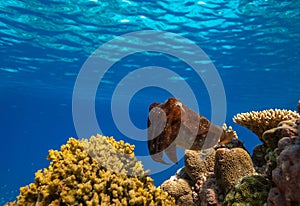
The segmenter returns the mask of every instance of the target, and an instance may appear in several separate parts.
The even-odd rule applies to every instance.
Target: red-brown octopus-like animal
[[[154,103],[150,105],[148,123],[148,150],[153,160],[162,163],[167,164],[162,158],[163,152],[165,152],[168,157],[172,162],[177,163],[176,145],[185,149],[198,150],[210,148],[218,144],[224,144],[231,141],[233,137],[233,132],[227,132],[222,128],[220,126],[214,125],[207,119],[199,114],[193,111],[186,106],[179,100],[175,98],[170,98],[163,103]]]

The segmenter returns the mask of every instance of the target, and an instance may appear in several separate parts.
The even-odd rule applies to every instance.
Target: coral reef
[[[171,196],[175,198],[176,202],[178,205],[187,206],[192,206],[196,205],[194,202],[193,195],[193,191],[192,191],[190,183],[189,184],[188,180],[180,178],[171,178],[173,179],[169,179],[162,183],[161,187],[164,191],[168,192]]]
[[[268,148],[263,144],[259,144],[261,145],[257,145],[253,150],[253,153],[251,157],[254,165],[256,167],[256,171],[259,167],[259,169],[264,166],[266,165],[266,161],[265,157],[267,154],[267,152]],[[265,168],[262,168],[261,171],[262,169],[261,173]]]
[[[217,183],[222,192],[225,194],[239,181],[242,177],[251,175],[255,172],[251,158],[247,151],[241,148],[235,148],[231,149],[225,148],[219,148],[221,149],[217,149],[216,153],[215,162],[215,176],[216,174]]]
[[[278,144],[280,153],[278,157],[276,162],[277,166],[272,172],[272,179],[275,184],[277,188],[271,190],[268,199],[268,205],[279,205],[278,203],[279,199],[281,205],[300,205],[300,171],[300,136],[293,136],[291,137],[286,137],[281,139]]]
[[[186,150],[185,155],[185,171],[190,181],[188,191],[192,190],[194,204],[203,206],[236,205],[252,205],[287,206],[300,205],[300,146],[300,119],[298,113],[287,110],[274,110],[270,109],[259,112],[242,113],[235,116],[234,121],[239,124],[245,126],[255,133],[263,143],[254,148],[252,158],[241,141],[236,138],[232,138],[229,142],[219,144],[212,148],[200,151]],[[222,131],[228,130],[225,124]],[[172,195],[172,190],[170,187],[168,191]],[[300,108],[300,100],[297,107]],[[177,194],[178,198],[181,195]]]
[[[99,162],[97,163],[108,170],[125,175],[132,176],[145,176],[144,172],[143,167],[141,162],[137,161],[134,155],[134,145],[130,145],[129,143],[126,143],[122,140],[118,142],[113,139],[112,137],[108,138],[99,138],[99,134],[98,137],[93,136],[89,139],[82,139],[81,142],[83,144],[84,148],[92,158]]]
[[[264,133],[262,137],[266,139],[267,144],[265,144],[267,148],[266,150],[267,154],[265,155],[266,165],[264,173],[267,176],[271,179],[272,179],[272,172],[276,167],[277,165],[276,160],[278,157],[280,153],[286,145],[289,146],[291,145],[291,141],[295,138],[294,137],[298,136],[298,130],[299,120],[295,119],[293,120],[288,120],[280,122],[277,127],[269,130]]]
[[[259,112],[257,111],[248,112],[246,113],[242,113],[238,114],[233,117],[233,121],[238,124],[247,128],[257,135],[261,141],[263,141],[262,136],[264,132],[270,129],[277,127],[277,126],[281,121],[295,119],[300,118],[299,114],[295,112],[290,110],[278,109],[272,110],[274,109],[270,109],[268,110],[264,110]]]
[[[186,149],[184,157],[184,167],[178,170],[176,174],[166,181],[158,189],[154,186],[153,181],[148,175],[148,171],[144,171],[142,163],[137,160],[134,154],[134,146],[127,143],[99,135],[87,139],[77,140],[71,137],[66,145],[61,146],[60,151],[54,150],[49,151],[48,160],[51,161],[49,167],[36,172],[34,182],[20,189],[20,194],[15,202],[7,203],[7,206],[14,205],[40,206],[47,205],[170,205],[207,206],[252,205],[289,206],[300,205],[300,118],[298,113],[287,110],[268,110],[239,114],[234,117],[235,122],[248,128],[256,134],[263,143],[254,148],[252,158],[237,136],[236,132],[225,125],[221,127],[213,125],[204,117],[192,111],[175,98],[171,98],[162,104],[158,103],[152,104],[150,108],[151,112],[148,121],[149,126],[148,135],[148,148],[152,158],[163,163],[162,152],[166,152],[167,156],[174,162],[177,162],[176,151],[176,146],[180,146]],[[204,146],[204,140],[212,140],[212,143]],[[192,136],[194,126],[196,136]],[[297,108],[300,110],[300,100]]]
[[[270,181],[262,176],[258,175],[254,175],[252,176],[246,176],[241,179],[241,181],[236,184],[230,191],[226,196],[224,201],[222,206],[243,205],[263,206],[267,201],[268,194],[272,184]]]
[[[133,146],[125,143],[123,141],[117,142],[112,138],[97,135],[97,137],[91,137],[91,141],[83,140],[69,139],[66,145],[61,146],[60,151],[54,150],[49,150],[48,160],[51,160],[49,167],[36,172],[34,182],[24,187],[20,187],[20,194],[17,198],[17,201],[13,203],[8,203],[8,205],[26,205],[30,206],[49,205],[175,205],[175,200],[164,191],[154,186],[153,180],[144,173],[142,166],[134,157]],[[129,170],[131,176],[127,175]],[[88,154],[92,154],[95,158]],[[137,172],[131,171],[135,169]]]
[[[277,148],[278,142],[282,137],[286,137],[297,136],[298,132],[297,126],[296,128],[295,125],[295,121],[293,120],[286,120],[288,121],[283,121],[279,123],[277,127],[269,130],[265,131],[262,136],[262,139],[265,144],[270,150],[275,150],[273,149]]]
[[[185,171],[191,179],[195,182],[201,177],[209,174],[214,172],[215,152],[213,148],[209,151],[207,151],[208,155],[204,154],[203,155],[203,151],[187,150],[186,149],[184,157],[185,165]]]
[[[216,182],[215,174],[211,173],[208,175],[202,175],[197,181],[194,187],[191,188],[194,190],[194,198],[197,205],[205,206],[208,205],[215,205],[213,206],[221,205],[221,203],[219,199],[219,188]]]
[[[271,188],[268,195],[267,204],[269,206],[287,206],[285,200],[283,193],[276,187],[272,188]]]

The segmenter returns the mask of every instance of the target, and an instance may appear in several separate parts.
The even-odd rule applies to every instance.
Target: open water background
[[[69,0],[28,1],[9,0],[0,2],[0,133],[1,139],[0,204],[13,200],[19,193],[19,187],[33,182],[34,174],[37,170],[48,166],[47,153],[48,149],[58,149],[70,136],[77,137],[72,118],[72,94],[77,75],[86,59],[102,44],[120,35],[141,30],[161,30],[175,33],[191,40],[205,51],[213,62],[221,77],[225,88],[227,107],[226,123],[232,126],[238,133],[239,137],[250,151],[260,142],[252,133],[232,122],[232,118],[236,113],[273,108],[283,108],[295,110],[300,91],[300,1],[296,0],[287,1],[259,0],[250,1],[242,0],[225,1],[159,0],[148,1],[128,0],[81,0],[77,1]],[[169,77],[166,81],[175,82],[186,81],[193,88],[199,102],[200,113],[210,118],[211,106],[206,88],[198,78],[194,79],[187,65],[183,62],[174,60],[163,55],[149,55],[137,54],[125,58],[112,67],[104,79],[102,90],[97,92],[96,101],[97,119],[102,125],[102,132],[106,135],[125,140],[136,145],[136,155],[147,155],[146,142],[138,142],[122,135],[114,123],[110,113],[110,101],[114,89],[125,75],[138,68],[151,65],[165,67],[178,72],[182,78]],[[150,103],[157,101],[163,101],[171,95],[167,92],[158,88],[146,88],[133,95],[130,107],[131,120],[138,128],[146,128],[148,109]],[[183,165],[182,159],[178,164],[161,173],[153,175],[157,186]]]

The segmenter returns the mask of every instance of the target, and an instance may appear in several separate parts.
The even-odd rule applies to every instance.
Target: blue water
[[[236,113],[273,108],[283,108],[295,110],[300,91],[300,0],[286,1],[261,0],[251,1],[204,1],[194,1],[190,0],[176,1],[169,0],[149,1],[113,0],[98,0],[62,1],[58,0],[38,1],[24,1],[10,0],[0,2],[0,81],[0,127],[1,137],[0,204],[13,200],[18,193],[18,188],[32,182],[36,171],[45,167],[50,163],[46,159],[48,149],[58,149],[70,136],[77,137],[72,115],[72,95],[76,79],[85,61],[101,45],[121,35],[142,30],[154,30],[171,32],[191,40],[205,52],[213,62],[222,81],[226,96],[226,123],[232,126],[238,133],[239,137],[250,151],[260,142],[252,133],[232,122],[232,118]],[[200,113],[211,119],[212,104],[205,84],[185,62],[165,54],[141,53],[130,55],[115,63],[105,75],[100,84],[95,99],[95,106],[98,122],[104,135],[111,135],[136,145],[136,154],[140,156],[147,155],[146,136],[142,136],[139,141],[122,134],[114,123],[111,112],[111,102],[114,90],[125,76],[145,66],[159,66],[178,73],[180,77],[170,76],[162,81],[178,85],[184,82],[189,84],[198,100]],[[147,125],[148,106],[154,101],[163,101],[171,96],[170,92],[162,88],[150,87],[139,90],[132,96],[128,111],[132,122],[138,128],[145,129]],[[178,165],[173,165],[168,169],[160,173],[152,175],[157,186],[183,165],[182,159]],[[117,95],[119,105],[123,103],[122,98],[129,98],[127,92]],[[133,78],[131,82],[133,86],[139,80]]]

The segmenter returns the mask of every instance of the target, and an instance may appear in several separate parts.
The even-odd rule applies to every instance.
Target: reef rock
[[[230,191],[226,196],[222,206],[242,205],[261,206],[262,206],[267,202],[268,194],[272,184],[270,181],[262,176],[258,175],[254,175],[252,176],[247,176],[242,178],[241,181],[236,184]]]
[[[278,124],[278,127],[265,131],[262,136],[262,141],[266,144],[269,149],[273,150],[278,147],[278,142],[281,138],[286,137],[298,136],[298,130],[295,120],[289,120],[287,121],[283,121]]]
[[[286,205],[292,205],[296,203],[300,206],[300,144],[299,143],[292,146],[287,147],[282,151],[277,159],[277,167],[273,170],[272,174],[272,178],[274,182],[279,190],[283,195],[285,199]],[[274,198],[270,197],[270,205],[272,205],[271,203]]]
[[[219,148],[221,149],[217,149],[216,153],[215,162],[215,173],[217,181],[217,183],[220,188],[222,192],[226,194],[242,177],[251,175],[255,172],[251,158],[247,151],[241,148],[235,148],[231,149],[223,148]]]
[[[284,195],[279,189],[275,187],[276,188],[271,188],[269,192],[267,202],[267,206],[287,206],[286,203]]]
[[[197,181],[194,187],[193,187],[195,195],[194,199],[196,200],[197,204],[197,205],[206,206],[216,206],[221,205],[221,202],[219,200],[219,189],[216,183],[216,179],[214,174],[211,174],[207,176],[203,176],[199,179]]]

